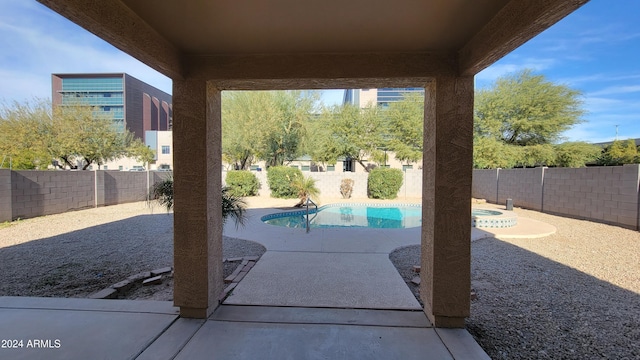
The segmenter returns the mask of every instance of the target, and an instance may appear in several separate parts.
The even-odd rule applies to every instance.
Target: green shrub
[[[381,199],[395,199],[403,181],[403,174],[400,169],[386,168],[376,168],[369,173],[368,180],[368,193],[370,198]]]
[[[226,185],[229,189],[228,190],[231,195],[239,197],[253,196],[257,195],[260,187],[259,181],[255,175],[249,171],[245,170],[236,170],[234,171],[228,171],[226,178]]]
[[[292,185],[292,181],[298,176],[303,177],[302,173],[299,169],[285,166],[273,166],[268,168],[267,173],[267,180],[271,193],[271,197],[278,198],[286,198],[284,199],[298,198],[298,192]]]

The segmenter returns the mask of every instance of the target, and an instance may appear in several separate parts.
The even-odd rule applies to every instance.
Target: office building
[[[133,133],[135,137],[145,141],[145,131],[166,131],[171,129],[172,121],[172,96],[125,73],[101,73],[99,74],[52,74],[52,101],[54,106],[82,103],[95,107],[99,111],[112,117],[115,127],[123,132],[125,128]]]
[[[345,90],[343,101],[344,104],[352,104],[362,108],[374,105],[381,107],[387,107],[389,103],[402,100],[405,93],[415,93],[424,94],[424,88],[370,88],[368,89],[349,89]]]

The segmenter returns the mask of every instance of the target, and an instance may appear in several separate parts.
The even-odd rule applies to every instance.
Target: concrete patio
[[[18,340],[17,348],[0,348],[0,358],[21,359],[87,359],[91,358],[112,359],[307,359],[489,359],[469,334],[464,329],[437,329],[432,327],[423,312],[380,310],[221,305],[207,320],[181,318],[170,302],[41,298],[0,297],[0,338],[5,346],[11,346],[11,341],[5,344],[4,340]]]

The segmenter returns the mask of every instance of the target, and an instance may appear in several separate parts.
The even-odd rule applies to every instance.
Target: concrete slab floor
[[[346,325],[300,324],[229,322],[209,320],[177,356],[176,360],[189,359],[208,359],[212,358],[229,359],[378,359],[454,359],[433,328],[414,328]]]
[[[0,303],[0,359],[91,359],[95,358],[114,359],[133,359],[141,353],[178,318],[174,308],[167,302],[132,301],[72,299],[1,297]],[[146,306],[156,312],[144,312]]]
[[[422,311],[340,309],[245,306],[220,306],[209,320],[179,318],[171,302],[44,298],[0,297],[0,352],[0,359],[167,359],[344,359],[489,359],[464,329],[433,329]]]
[[[210,316],[210,320],[223,321],[273,323],[328,324],[358,325],[425,328],[433,326],[422,311],[388,310],[354,309],[321,308],[282,307],[266,306],[250,306],[222,305]]]

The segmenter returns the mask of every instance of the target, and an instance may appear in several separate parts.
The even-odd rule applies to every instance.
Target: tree
[[[319,97],[317,93],[297,91],[234,91],[223,93],[222,111],[223,133],[223,154],[226,160],[231,162],[237,170],[248,169],[252,162],[257,158],[265,160],[268,166],[277,166],[293,160],[302,154],[302,144],[311,113]]]
[[[153,152],[140,141],[133,139],[133,134],[127,131],[122,132],[115,128],[111,118],[101,115],[99,110],[82,104],[58,106],[54,110],[48,100],[35,99],[35,101],[21,103],[15,102],[9,105],[3,105],[0,109],[0,156],[10,156],[15,169],[46,169],[55,160],[61,160],[64,165],[57,165],[61,168],[68,167],[76,170],[81,163],[83,171],[94,163],[101,165],[107,161],[130,155],[147,162],[153,159]]]
[[[598,162],[599,164],[612,166],[617,165],[629,164],[638,162],[638,152],[634,139],[629,139],[625,141],[616,140],[604,150]]]
[[[155,151],[145,144],[139,139],[137,138],[131,141],[126,151],[127,156],[134,158],[143,163],[148,169],[148,164],[152,162],[156,157]]]
[[[127,131],[121,132],[114,127],[112,118],[102,114],[99,109],[81,104],[73,104],[71,105],[61,105],[54,108],[49,137],[48,148],[52,158],[59,158],[72,169],[78,168],[78,163],[82,164],[82,170],[86,170],[93,163],[100,164],[123,157],[127,154],[127,150],[133,139],[133,135]]]
[[[385,125],[380,114],[380,110],[376,107],[369,107],[362,109],[352,105],[343,105],[324,109],[319,119],[314,121],[314,135],[322,134],[314,137],[314,148],[310,154],[315,162],[321,162],[334,163],[340,157],[356,160],[368,173],[369,169],[364,162],[367,157],[379,155],[384,144]]]
[[[51,105],[45,100],[36,98],[31,102],[3,104],[0,108],[0,156],[15,169],[45,169],[51,162],[51,158],[48,152],[45,140],[49,131],[51,116]]]
[[[581,106],[580,92],[563,85],[558,85],[546,80],[543,75],[534,75],[531,70],[524,70],[515,74],[499,78],[493,86],[476,92],[474,115],[474,147],[474,165],[481,168],[500,167],[552,165],[560,162],[566,165],[577,159],[571,160],[565,152],[562,159],[558,159],[557,151],[570,148],[584,150],[585,160],[589,152],[585,146],[567,146],[566,148],[554,146],[561,138],[562,133],[581,121],[584,112]]]
[[[531,70],[524,70],[513,75],[503,77],[498,79],[493,87],[477,91],[475,99],[475,119],[474,126],[476,135],[494,138],[508,144],[525,146],[532,145],[551,144],[560,140],[561,134],[572,126],[581,122],[580,118],[584,113],[581,107],[580,92],[563,85],[558,85],[546,80],[543,75],[534,75]]]
[[[516,159],[517,161],[516,166],[527,167],[532,167],[549,165],[553,165],[556,160],[556,154],[554,148],[551,144],[535,144],[537,145],[521,146],[514,146],[516,150]]]
[[[388,139],[388,149],[395,152],[396,159],[408,162],[416,162],[422,159],[423,154],[424,102],[424,96],[414,93],[404,94],[403,100],[390,103],[386,112],[384,113],[387,123]]]
[[[253,162],[262,141],[262,135],[265,131],[263,126],[265,113],[263,110],[267,108],[267,92],[232,91],[223,92],[222,101],[222,149],[223,155],[228,162],[232,164],[235,170],[247,170]]]
[[[583,167],[588,163],[595,161],[603,150],[598,146],[584,142],[565,142],[555,146],[556,160],[555,165],[562,167],[570,167],[574,168]]]
[[[267,161],[267,166],[279,166],[291,161],[302,155],[302,143],[306,133],[305,126],[309,121],[314,104],[318,100],[318,96],[311,93],[306,94],[300,91],[277,91],[270,92],[272,104],[276,111],[276,116],[269,119],[264,140],[264,146],[259,153],[261,158]]]
[[[505,143],[493,138],[487,137],[479,137],[474,137],[473,158],[475,168],[483,169],[510,168],[516,166],[519,156],[519,150],[517,146],[505,144]]]

